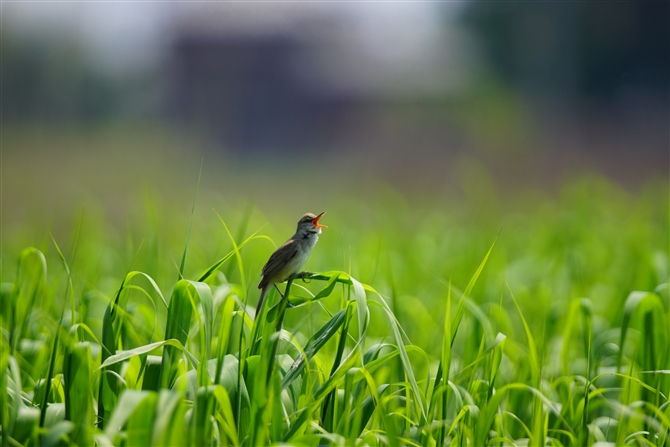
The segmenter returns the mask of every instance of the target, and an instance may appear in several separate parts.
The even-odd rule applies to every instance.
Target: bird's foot
[[[281,297],[283,299],[284,299],[284,295],[281,291],[277,285],[278,284],[274,284],[274,286],[277,291]]]
[[[293,275],[293,278],[298,279],[298,278],[302,280],[303,282],[307,283],[311,282],[311,281],[309,277],[311,273],[308,271],[302,271]]]

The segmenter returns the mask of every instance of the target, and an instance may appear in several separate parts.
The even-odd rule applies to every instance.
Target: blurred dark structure
[[[119,112],[119,85],[110,78],[88,66],[83,59],[81,51],[76,45],[60,46],[49,45],[42,41],[26,39],[11,35],[2,35],[2,87],[3,120],[11,123],[35,120],[45,123],[61,123],[74,120],[87,123],[110,118]]]
[[[551,110],[566,114],[582,115],[583,111],[595,106],[600,114],[608,114],[610,119],[618,121],[650,114],[668,114],[670,67],[670,2],[633,1],[615,2],[560,2],[497,2],[471,3],[463,10],[462,21],[479,36],[494,75],[513,85],[536,109],[551,115]]]
[[[71,36],[61,35],[49,40],[43,36],[29,38],[24,35],[7,33],[2,35],[2,93],[3,121],[10,123],[15,123],[63,126],[68,125],[94,125],[113,121],[154,120],[163,116],[164,83],[157,69],[145,72],[116,74],[110,73],[94,61],[79,42]]]
[[[195,35],[185,34],[175,40],[171,69],[173,90],[172,107],[177,117],[184,121],[206,126],[225,147],[236,152],[301,151],[336,146],[347,113],[353,107],[351,98],[333,94],[325,85],[314,85],[304,80],[314,77],[312,73],[299,72],[295,63],[301,55],[310,50],[297,40],[286,36],[264,36]]]
[[[277,152],[364,147],[389,154],[420,148],[428,158],[430,154],[489,145],[502,152],[522,146],[548,151],[635,151],[655,155],[648,163],[664,162],[667,157],[669,106],[669,2],[478,2],[465,5],[461,13],[461,22],[479,41],[484,72],[470,72],[471,85],[457,91],[435,91],[426,95],[417,90],[398,96],[392,88],[385,91],[346,85],[357,80],[345,78],[336,89],[318,64],[331,57],[332,45],[323,39],[310,40],[299,34],[239,34],[193,31],[177,34],[172,47],[172,111],[181,119],[207,128],[225,149],[240,153]],[[368,66],[364,69],[381,79],[386,74]],[[344,64],[361,64],[352,56]]]
[[[182,1],[172,9],[146,9],[147,23],[155,22],[154,45],[126,45],[88,25],[91,11],[81,14],[84,33],[42,32],[38,22],[18,33],[5,28],[2,41],[3,119],[9,123],[71,125],[112,122],[183,127],[213,138],[217,149],[242,156],[322,153],[328,151],[343,160],[348,153],[374,169],[387,169],[395,179],[412,170],[424,177],[441,177],[444,166],[451,165],[457,156],[490,157],[491,165],[522,165],[542,175],[590,164],[625,179],[636,168],[641,177],[651,172],[667,171],[670,111],[670,23],[670,2],[471,2],[456,6],[436,4],[413,20],[406,20],[414,5],[378,6],[368,5],[371,9],[342,5],[332,10],[282,2],[262,7],[238,2],[208,6]],[[151,60],[135,69],[110,70],[127,60]],[[115,5],[118,23],[127,23],[125,5]],[[532,153],[549,168],[542,169],[526,155]],[[62,15],[62,27],[72,26],[70,13]],[[85,45],[93,36],[108,45]],[[140,40],[143,28],[137,26],[131,33]],[[406,26],[392,27],[384,17]]]

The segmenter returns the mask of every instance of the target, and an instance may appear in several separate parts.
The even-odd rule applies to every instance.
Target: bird
[[[326,226],[318,223],[325,212],[316,215],[309,213],[304,214],[297,223],[296,233],[272,253],[261,272],[262,277],[258,287],[261,292],[256,312],[257,316],[261,311],[263,302],[270,290],[278,284],[287,280],[301,270],[318,240],[319,235]]]

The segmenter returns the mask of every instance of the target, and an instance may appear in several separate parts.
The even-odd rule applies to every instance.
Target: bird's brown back
[[[261,273],[262,278],[258,286],[259,290],[263,288],[267,285],[277,276],[282,273],[282,271],[297,254],[299,249],[299,243],[293,239],[289,239],[272,254],[263,268]]]

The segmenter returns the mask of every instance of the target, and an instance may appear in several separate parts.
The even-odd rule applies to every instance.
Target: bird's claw
[[[311,282],[311,279],[309,278],[310,272],[306,271],[304,271],[297,274],[300,279],[305,283],[307,283]]]

